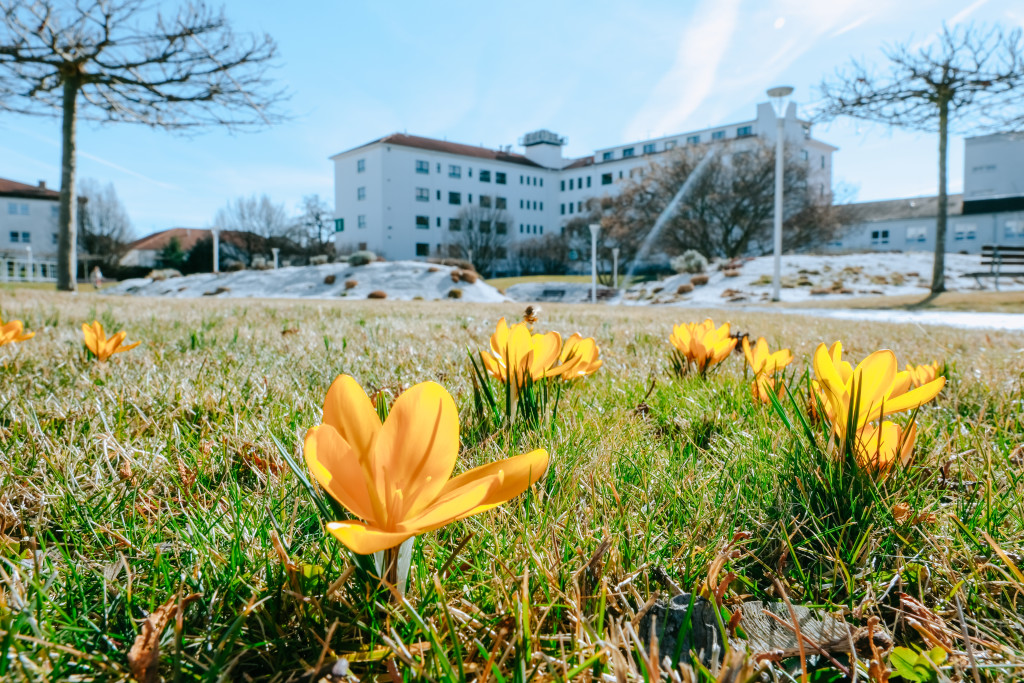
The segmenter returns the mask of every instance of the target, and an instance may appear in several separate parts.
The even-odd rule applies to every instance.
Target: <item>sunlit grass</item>
[[[518,305],[467,305],[462,303],[181,301],[67,297],[21,290],[1,301],[3,317],[20,318],[37,336],[0,355],[0,680],[129,679],[127,654],[149,613],[170,600],[198,594],[161,640],[161,671],[167,680],[292,680],[340,658],[381,660],[352,665],[360,675],[398,671],[408,680],[474,679],[487,669],[491,680],[549,680],[617,674],[639,681],[646,667],[625,626],[657,589],[651,570],[658,566],[687,591],[704,581],[711,561],[738,530],[751,532],[744,554],[726,567],[738,575],[728,595],[778,600],[772,579],[778,576],[792,601],[843,611],[855,625],[878,615],[900,645],[923,645],[919,634],[897,619],[897,592],[911,594],[959,628],[953,601],[959,596],[973,634],[1002,648],[1003,664],[1024,650],[1021,583],[1007,561],[1024,568],[1024,335],[848,322],[750,313],[548,305],[535,328],[596,337],[605,363],[600,372],[564,388],[556,418],[536,428],[475,429],[468,349],[485,349],[498,317],[519,318]],[[326,389],[341,372],[391,399],[410,385],[432,379],[450,391],[461,411],[464,444],[456,472],[535,448],[547,448],[553,465],[537,487],[506,504],[417,539],[406,604],[369,603],[343,546],[323,531],[319,514],[278,451],[275,440],[297,459],[306,429],[319,423]],[[793,391],[817,343],[843,339],[846,355],[857,360],[880,348],[892,348],[902,364],[946,360],[951,381],[935,403],[919,410],[916,464],[883,484],[842,491],[815,485],[813,451],[798,429],[786,429],[771,407],[753,402],[742,355],[733,354],[706,380],[672,374],[668,338],[674,323],[702,320],[708,315],[793,352]],[[127,329],[144,344],[103,364],[86,362],[80,325],[95,318],[112,330]],[[902,502],[936,522],[896,521],[891,507]],[[857,520],[844,528],[824,516],[844,501]],[[993,648],[975,644],[975,656],[991,655]]]

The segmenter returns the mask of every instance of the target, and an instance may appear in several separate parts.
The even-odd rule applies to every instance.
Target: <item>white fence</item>
[[[57,273],[57,262],[53,260],[42,260],[23,258],[0,257],[0,282],[55,282]]]

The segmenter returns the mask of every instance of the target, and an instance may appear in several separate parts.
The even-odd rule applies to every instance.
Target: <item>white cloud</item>
[[[949,19],[949,25],[955,25],[961,23],[977,10],[989,2],[989,0],[977,0],[970,5],[959,12]]]
[[[631,121],[625,132],[626,139],[644,138],[650,130],[661,131],[676,129],[704,102],[716,84],[718,69],[729,47],[738,22],[740,0],[704,0],[697,10],[693,23],[683,32],[675,62],[658,84],[646,103],[639,108],[640,114]]]

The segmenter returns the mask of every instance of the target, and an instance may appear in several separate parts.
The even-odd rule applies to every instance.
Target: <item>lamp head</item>
[[[772,101],[777,116],[782,117],[785,113],[785,100],[791,95],[794,90],[793,86],[776,86],[767,90],[767,94]]]

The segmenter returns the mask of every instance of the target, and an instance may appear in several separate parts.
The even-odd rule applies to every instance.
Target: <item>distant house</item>
[[[45,182],[40,181],[36,186],[0,178],[0,253],[10,256],[24,257],[29,246],[36,258],[52,258],[56,256],[58,231],[57,227],[60,193],[47,188]]]
[[[130,244],[127,251],[119,262],[121,266],[154,268],[159,266],[159,254],[169,246],[173,239],[177,239],[182,251],[187,253],[201,240],[212,240],[212,229],[178,227],[154,233],[138,240]],[[266,250],[258,247],[265,244],[265,239],[251,233],[236,231],[220,231],[219,236],[222,267],[232,260],[244,263],[249,263],[251,250],[260,253]]]

